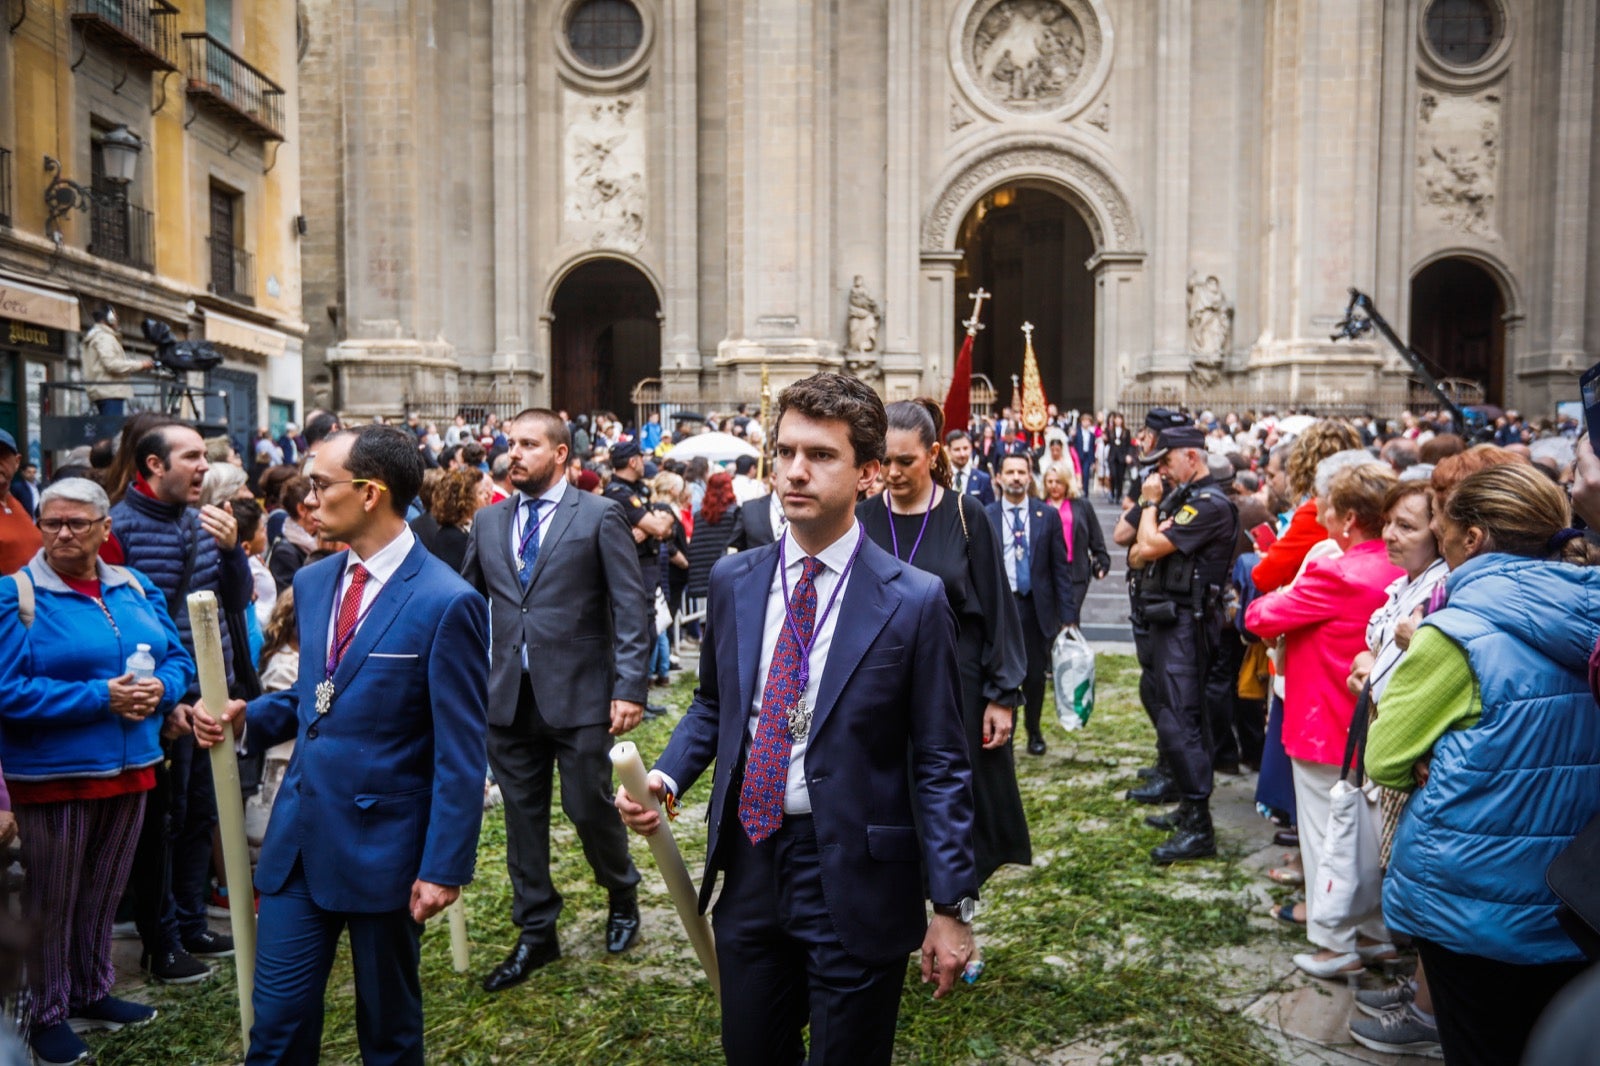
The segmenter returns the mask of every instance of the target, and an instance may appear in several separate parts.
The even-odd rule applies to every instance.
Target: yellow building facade
[[[223,360],[209,372],[159,370],[135,381],[135,409],[189,403],[179,412],[226,429],[243,452],[262,427],[278,436],[284,423],[303,420],[301,341],[306,332],[301,304],[300,241],[305,229],[300,205],[295,4],[285,0],[0,0],[0,427],[12,432],[25,454],[46,465],[63,449],[107,434],[117,422],[92,419],[79,358],[79,342],[100,309],[115,309],[124,348],[135,356],[158,355],[141,328],[146,318],[167,324],[178,340],[207,340]]]

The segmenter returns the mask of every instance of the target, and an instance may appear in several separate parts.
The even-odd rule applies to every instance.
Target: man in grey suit
[[[563,900],[551,882],[549,830],[553,765],[560,765],[562,809],[574,824],[598,883],[610,892],[607,950],[624,952],[637,938],[639,923],[636,888],[640,875],[629,857],[626,835],[613,810],[609,752],[614,737],[635,728],[644,712],[649,654],[640,566],[627,520],[616,502],[569,487],[565,476],[571,441],[566,423],[550,410],[524,410],[504,427],[510,443],[512,497],[477,513],[461,573],[490,603],[491,641],[488,756],[505,802],[507,857],[513,885],[513,919],[521,931],[517,945],[482,983],[491,992],[511,987],[560,956],[555,926]]]

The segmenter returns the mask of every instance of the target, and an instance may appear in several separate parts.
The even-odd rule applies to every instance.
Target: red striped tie
[[[360,608],[365,585],[369,577],[368,571],[361,564],[356,564],[351,571],[350,581],[342,601],[337,622],[333,658],[336,666],[353,637],[360,615]]]

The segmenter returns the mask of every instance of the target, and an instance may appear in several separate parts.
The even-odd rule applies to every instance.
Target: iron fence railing
[[[112,44],[133,53],[152,66],[167,70],[176,69],[178,9],[166,0],[71,0],[71,19],[88,31],[99,33]]]
[[[245,303],[254,303],[253,272],[253,255],[241,248],[237,247],[231,238],[224,238],[213,235],[207,238],[210,263],[210,277],[209,292]]]
[[[189,94],[199,102],[210,106],[224,118],[250,129],[265,140],[282,140],[284,89],[262,72],[207,33],[183,33]]]
[[[95,256],[147,271],[154,269],[154,238],[153,216],[150,211],[124,202],[108,202],[93,201],[90,212],[91,242],[88,250]]]

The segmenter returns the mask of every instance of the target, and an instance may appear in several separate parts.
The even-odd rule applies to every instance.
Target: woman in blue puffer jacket
[[[1587,683],[1588,658],[1600,632],[1600,568],[1587,567],[1589,548],[1571,525],[1565,494],[1530,464],[1514,462],[1471,474],[1433,508],[1435,537],[1449,568],[1447,605],[1426,618],[1391,676],[1370,731],[1366,760],[1369,777],[1386,788],[1416,789],[1400,818],[1382,902],[1388,926],[1415,939],[1432,990],[1440,1042],[1450,1064],[1517,1064],[1535,1020],[1563,985],[1584,968],[1583,954],[1557,923],[1558,901],[1545,882],[1546,868],[1600,810],[1600,713]]]
[[[98,561],[99,548],[110,531],[109,502],[101,486],[84,479],[64,479],[43,491],[40,507],[41,550],[16,576],[0,579],[0,760],[16,814],[28,876],[23,904],[38,933],[38,957],[29,970],[31,1043],[38,1062],[73,1063],[88,1057],[78,1032],[143,1024],[155,1018],[155,1009],[110,996],[115,975],[110,956],[111,924],[126,883],[146,803],[162,753],[159,740],[164,718],[192,683],[195,670],[161,595],[142,573]],[[141,680],[127,666],[140,645],[148,645],[154,674]]]

